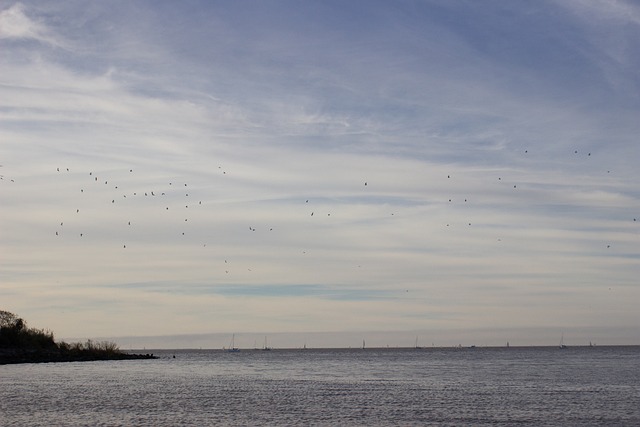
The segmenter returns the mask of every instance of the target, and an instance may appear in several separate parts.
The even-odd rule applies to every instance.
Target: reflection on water
[[[236,353],[217,351],[155,351],[160,360],[11,365],[0,366],[0,424],[41,426],[118,425],[441,425],[640,425],[640,347],[584,347],[560,351],[556,348],[303,350],[243,351]]]

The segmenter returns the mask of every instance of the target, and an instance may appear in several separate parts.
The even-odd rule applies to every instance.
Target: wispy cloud
[[[47,25],[37,18],[32,18],[25,14],[25,6],[20,3],[16,3],[0,12],[0,39],[3,39],[15,42],[24,42],[35,41],[56,48],[64,48],[67,43],[63,38],[51,31]]]
[[[253,3],[249,6],[119,3],[117,10],[97,2],[81,9],[68,4],[16,3],[0,10],[0,135],[2,250],[0,277],[8,309],[66,336],[140,334],[275,331],[405,330],[465,328],[594,326],[623,327],[636,324],[634,282],[639,273],[640,195],[637,189],[637,9],[633,4],[568,2],[539,5],[426,3],[415,4]]]

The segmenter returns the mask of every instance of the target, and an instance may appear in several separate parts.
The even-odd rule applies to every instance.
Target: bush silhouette
[[[34,328],[29,328],[24,320],[10,312],[0,310],[0,364],[5,363],[68,361],[103,360],[126,359],[155,358],[151,355],[135,355],[122,352],[114,342],[88,340],[83,343],[68,343],[64,342],[56,343],[52,331]]]

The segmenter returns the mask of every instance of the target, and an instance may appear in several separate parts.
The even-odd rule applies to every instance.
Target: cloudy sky
[[[370,336],[371,345],[388,343],[395,334],[448,344],[446,336],[476,344],[556,344],[562,332],[575,343],[640,343],[640,168],[640,5],[622,1],[286,1],[210,1],[0,2],[0,308],[23,316],[31,326],[53,329],[57,337],[142,336],[194,334],[307,333],[323,337],[322,345],[345,345],[330,336]]]

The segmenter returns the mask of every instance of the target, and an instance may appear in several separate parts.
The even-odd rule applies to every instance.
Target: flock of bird
[[[82,204],[82,197],[86,197],[95,190],[95,186],[104,186],[112,191],[98,193],[107,198],[109,203],[114,206],[124,202],[143,198],[155,200],[154,206],[165,211],[177,209],[183,209],[181,217],[182,229],[179,233],[184,236],[188,233],[186,225],[189,221],[188,209],[203,206],[202,200],[196,200],[190,193],[190,187],[188,183],[167,182],[154,188],[150,188],[133,190],[128,180],[124,179],[122,174],[135,175],[134,169],[127,169],[115,173],[115,180],[108,177],[100,176],[92,171],[87,171],[79,173],[83,178],[77,182],[78,204],[73,210],[77,217],[84,215]],[[65,238],[65,224],[74,222],[75,218],[60,218],[54,233],[59,238]],[[57,167],[56,172],[60,174],[72,174],[79,175],[67,167]],[[87,230],[79,230],[76,226],[77,237],[87,239]],[[125,223],[127,227],[135,227],[137,219],[128,218]],[[127,249],[129,244],[125,234],[120,244],[122,249]],[[317,216],[314,208],[308,208],[308,215],[312,217]],[[257,229],[252,223],[247,226],[249,232],[255,233]],[[362,185],[366,190],[371,187],[368,181],[363,180]],[[469,203],[470,196],[458,198],[465,203]],[[264,227],[269,233],[274,230],[274,225]],[[454,197],[448,197],[447,203],[455,204]],[[470,227],[474,221],[465,221],[465,226]],[[227,175],[220,165],[218,168],[222,175]],[[453,174],[447,174],[447,180],[453,180]],[[518,183],[512,183],[513,189],[518,189]],[[450,221],[444,224],[448,228],[453,225]],[[498,181],[505,182],[502,176],[497,176]],[[6,182],[4,175],[0,175],[0,179]],[[574,155],[579,155],[579,150],[574,150]],[[207,242],[201,242],[202,246],[207,247]],[[309,205],[309,199],[305,199],[304,203]],[[325,212],[327,217],[331,216],[331,212]],[[606,247],[611,249],[611,244],[607,243]],[[529,150],[524,150],[524,155],[528,154]],[[307,250],[301,250],[302,254],[306,254]],[[229,269],[225,267],[225,272],[229,274]],[[228,265],[228,259],[223,262]],[[591,157],[590,151],[586,156]],[[632,218],[635,223],[637,218]],[[497,241],[502,241],[498,236]],[[10,182],[16,182],[12,178]],[[391,216],[396,215],[392,211]]]
[[[162,186],[158,185],[153,189],[148,188],[140,191],[131,190],[129,185],[122,183],[122,178],[117,179],[100,177],[93,171],[86,171],[79,174],[86,177],[81,182],[74,181],[78,186],[76,190],[80,193],[80,197],[76,199],[79,205],[72,209],[76,216],[82,216],[86,211],[81,207],[83,198],[95,193],[94,186],[107,186],[111,190],[108,194],[108,202],[115,206],[126,201],[134,201],[141,198],[156,200],[155,206],[165,211],[174,211],[181,208],[184,213],[181,219],[183,225],[179,234],[183,236],[188,234],[187,229],[183,224],[189,222],[188,208],[203,207],[203,201],[194,199],[190,193],[190,187],[188,183],[168,181]],[[74,221],[67,218],[60,220],[55,230],[55,237],[65,238],[65,225]],[[68,167],[56,167],[56,174],[73,174],[77,172]],[[76,226],[75,236],[82,238],[87,238],[87,230],[78,230]],[[259,229],[253,225],[249,225],[248,230],[255,233]],[[267,226],[263,228],[269,232],[274,231],[274,226]],[[126,226],[131,228],[132,219],[126,219]],[[134,169],[126,169],[129,175],[135,175]],[[127,241],[121,243],[121,249],[127,249]],[[220,166],[220,174],[227,175],[226,171]],[[308,214],[313,217],[315,212],[311,209]],[[114,175],[122,175],[123,171],[118,171]],[[207,243],[203,241],[202,246],[206,247]],[[309,199],[305,199],[305,203],[309,204]],[[160,213],[158,208],[154,214]],[[229,273],[229,269],[225,269],[225,273]],[[224,263],[230,264],[225,258]],[[300,252],[306,254],[306,249]],[[326,216],[332,216],[328,212]],[[136,220],[132,225],[136,226]],[[70,237],[67,232],[66,237]]]
[[[92,172],[85,173],[89,178],[84,183],[85,185],[79,188],[79,192],[83,195],[87,195],[92,191],[91,184],[98,185],[102,184],[106,186],[110,185],[113,190],[119,190],[119,193],[109,193],[110,203],[114,205],[121,203],[127,199],[146,198],[163,198],[169,194],[175,196],[176,193],[184,194],[185,200],[184,209],[187,209],[194,204],[189,204],[192,199],[187,199],[189,196],[189,188],[187,183],[174,185],[174,182],[168,182],[161,191],[148,189],[140,191],[125,191],[121,183],[115,183],[111,180],[107,178],[101,178]],[[70,173],[71,169],[56,167],[58,173],[62,172]],[[170,210],[170,205],[164,202],[164,210]],[[81,208],[76,206],[75,214],[81,214]],[[61,230],[56,230],[56,236],[62,236]],[[128,169],[128,174],[134,174],[134,169]],[[127,220],[127,227],[132,225],[131,220]],[[188,218],[185,213],[184,222],[188,222]],[[60,221],[60,227],[64,227],[64,221]],[[86,234],[80,231],[79,236],[82,237]],[[198,200],[197,205],[202,205],[202,201]],[[121,246],[126,249],[126,243]],[[181,235],[185,235],[185,231],[182,231]],[[182,191],[177,189],[182,187]],[[80,198],[77,202],[81,202]]]
[[[87,209],[82,208],[83,200],[93,194],[97,194],[104,198],[102,206],[108,203],[115,207],[126,203],[127,209],[118,212],[112,211],[114,216],[136,216],[135,202],[144,199],[148,200],[153,211],[152,215],[165,220],[163,228],[177,231],[177,236],[187,236],[189,232],[190,213],[196,208],[206,207],[207,202],[193,197],[190,184],[185,182],[167,181],[163,184],[156,184],[151,188],[145,188],[141,190],[133,190],[132,185],[140,188],[140,184],[131,184],[135,179],[136,172],[132,169],[111,172],[112,177],[104,177],[105,173],[98,173],[94,171],[86,171],[78,173],[70,167],[56,167],[56,174],[71,174],[83,176],[81,180],[72,180],[77,187],[75,191],[79,194],[77,205],[66,212],[73,212],[76,216],[60,220],[55,230],[55,236],[62,239],[72,237],[87,239],[91,237],[91,233],[88,229],[96,226],[95,219],[89,219],[85,229],[79,229],[78,222],[87,223],[87,221],[74,221],[85,214]],[[138,225],[143,225],[150,221],[149,217],[137,220],[126,218],[126,227],[133,229]],[[119,234],[123,239],[120,244],[121,249],[131,249],[134,245],[126,239],[134,233],[128,232]],[[229,274],[231,261],[224,258],[224,272]],[[172,216],[161,217],[161,211],[182,212]],[[74,233],[64,232],[70,228],[69,223],[75,223]],[[274,231],[274,226],[266,226],[261,229],[270,232]],[[254,233],[259,230],[253,225],[249,225],[248,230]],[[227,176],[227,171],[218,166],[221,175]],[[96,187],[107,187],[107,191],[96,191]],[[130,175],[132,179],[122,179],[125,173]],[[201,247],[207,247],[207,241],[201,241]],[[176,235],[166,234],[169,239],[177,237]],[[171,227],[167,221],[174,221]],[[158,234],[165,230],[156,230]],[[196,229],[196,234],[202,230]],[[252,271],[250,267],[246,270]]]

